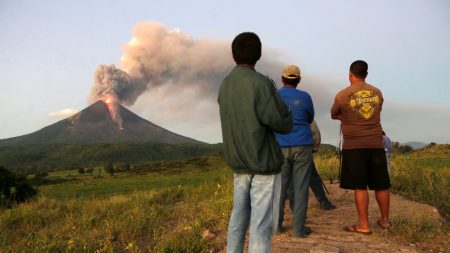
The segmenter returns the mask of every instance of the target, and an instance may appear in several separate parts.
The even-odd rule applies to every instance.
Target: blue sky
[[[295,64],[301,66],[303,79],[300,88],[311,92],[314,102],[318,105],[317,120],[322,130],[325,142],[335,144],[339,125],[330,119],[328,110],[335,93],[348,85],[348,65],[355,60],[364,58],[369,64],[369,76],[367,81],[382,89],[385,100],[382,121],[383,127],[393,140],[450,143],[450,134],[446,130],[450,124],[450,2],[445,0],[346,1],[133,1],[35,1],[1,0],[0,5],[0,89],[0,139],[29,133],[62,119],[49,114],[69,108],[80,111],[88,105],[87,98],[93,82],[93,73],[99,64],[119,64],[124,45],[130,40],[133,27],[139,22],[148,21],[161,23],[169,29],[177,29],[191,36],[193,40],[212,40],[229,44],[238,32],[253,31],[259,35],[263,44],[263,58],[267,61],[275,60],[283,64]],[[221,141],[220,126],[213,110],[206,113],[200,110],[184,117],[171,110],[149,108],[151,95],[145,95],[138,99],[137,103],[129,108],[143,117],[172,131],[211,143]],[[158,103],[171,100],[169,93],[165,99],[159,99]],[[281,71],[276,68],[273,73]]]

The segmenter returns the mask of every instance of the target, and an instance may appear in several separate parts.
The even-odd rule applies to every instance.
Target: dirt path
[[[288,231],[273,238],[273,253],[286,253],[309,252],[312,248],[322,245],[338,248],[340,253],[370,253],[374,252],[378,253],[391,252],[422,252],[412,244],[402,244],[387,237],[384,233],[386,233],[377,226],[376,222],[379,218],[379,213],[375,198],[374,193],[370,192],[369,216],[370,227],[374,234],[369,236],[347,232],[343,231],[343,227],[357,223],[357,216],[353,198],[353,191],[344,190],[339,188],[337,184],[327,184],[330,193],[329,197],[332,203],[336,205],[337,209],[330,211],[324,211],[319,209],[316,201],[312,193],[310,195],[310,200],[307,225],[312,229],[313,233],[306,238],[296,238],[289,235],[291,229],[291,215],[290,210],[286,208],[287,217],[286,221]],[[391,195],[391,220],[401,217],[414,218],[414,216],[426,216],[431,217],[438,222],[440,216],[434,207],[408,200],[397,195]]]

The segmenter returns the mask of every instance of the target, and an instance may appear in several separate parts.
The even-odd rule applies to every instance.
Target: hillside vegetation
[[[39,145],[23,147],[0,147],[0,166],[2,166],[23,174],[31,174],[39,172],[84,168],[92,168],[110,163],[127,163],[129,164],[162,160],[177,160],[217,153],[221,151],[221,145],[199,144],[181,144],[177,145],[154,143],[100,143],[96,144],[59,144]]]

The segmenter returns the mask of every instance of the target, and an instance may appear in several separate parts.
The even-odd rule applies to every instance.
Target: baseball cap
[[[300,70],[298,66],[292,65],[290,65],[284,68],[282,76],[287,79],[296,79],[300,77]]]

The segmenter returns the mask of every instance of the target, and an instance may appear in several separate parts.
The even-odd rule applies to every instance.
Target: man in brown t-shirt
[[[367,187],[371,190],[375,190],[376,199],[381,213],[381,218],[376,223],[384,229],[389,228],[389,205],[390,195],[389,191],[390,185],[382,134],[382,128],[380,122],[380,117],[383,101],[383,97],[381,91],[377,88],[365,82],[368,66],[366,62],[359,60],[352,63],[350,67],[349,79],[351,84],[350,86],[342,90],[336,95],[334,103],[331,109],[331,118],[341,120],[341,127],[344,139],[343,145],[342,162],[342,168],[340,184],[341,188],[354,190],[355,200],[359,221],[357,225],[345,227],[345,231],[366,234],[371,234],[368,222],[368,206],[369,200]]]

